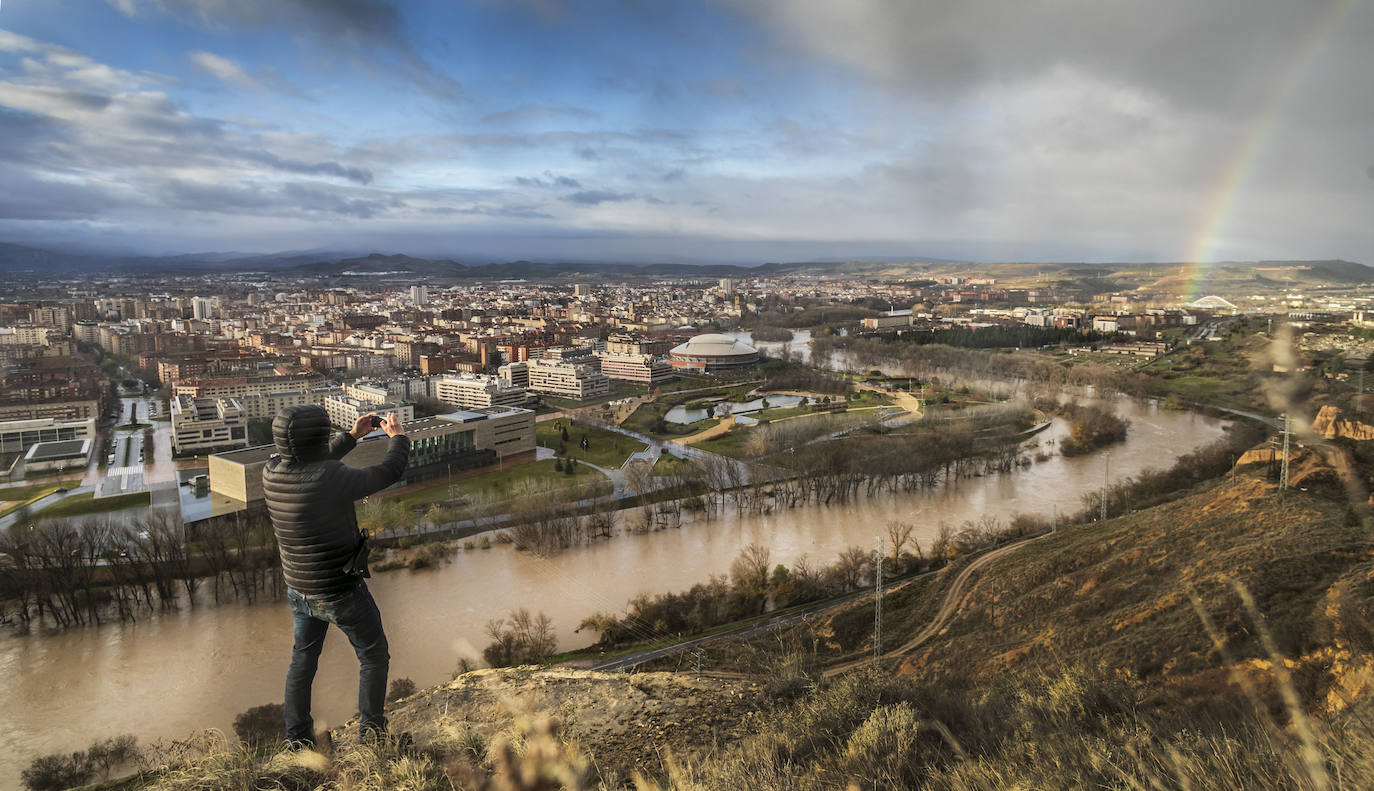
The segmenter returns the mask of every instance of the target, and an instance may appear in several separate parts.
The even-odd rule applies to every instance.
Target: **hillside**
[[[413,736],[414,747],[390,742],[371,749],[349,746],[339,730],[334,753],[261,758],[213,744],[187,752],[128,788],[354,788],[627,788],[642,773],[641,789],[840,788],[882,789],[1121,788],[1337,788],[1374,788],[1374,671],[1374,546],[1367,527],[1353,525],[1343,502],[1292,489],[1283,497],[1263,478],[1240,475],[1164,505],[1097,524],[1084,524],[957,562],[895,590],[886,598],[884,648],[891,652],[917,636],[920,644],[879,664],[836,675],[820,672],[844,659],[871,655],[872,600],[859,600],[782,634],[715,644],[706,660],[716,671],[626,675],[530,668],[478,671],[404,699],[389,710],[393,728]]]

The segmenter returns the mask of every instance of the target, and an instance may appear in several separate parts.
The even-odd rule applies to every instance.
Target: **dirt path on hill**
[[[987,565],[1025,545],[1029,540],[1011,544],[991,551],[976,559],[963,569],[955,579],[947,592],[939,610],[927,625],[908,641],[897,647],[883,653],[882,658],[893,658],[910,652],[943,630],[959,609],[963,599],[972,589],[970,581],[975,574]],[[830,667],[823,671],[823,676],[828,678],[873,662],[870,656]]]
[[[735,425],[735,415],[729,415],[716,425],[695,434],[685,437],[674,438],[671,442],[681,445],[688,445],[728,433]]]

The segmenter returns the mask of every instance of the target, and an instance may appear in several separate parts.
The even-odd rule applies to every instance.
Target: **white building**
[[[412,303],[416,306],[425,306],[428,302],[428,291],[426,286],[422,285],[414,285],[410,287],[410,296]]]
[[[214,298],[192,297],[192,306],[193,318],[199,320],[208,320],[214,318],[218,300]]]
[[[175,454],[184,455],[215,449],[239,448],[248,446],[247,427],[248,418],[238,398],[226,397],[195,398],[188,396],[178,396],[171,401],[171,421],[173,450]]]
[[[529,381],[528,366],[525,361],[504,364],[498,367],[497,375],[503,381],[512,386],[524,388],[528,387]]]
[[[529,391],[543,393],[577,400],[581,400],[610,394],[610,380],[607,376],[587,365],[547,360],[528,361]]]
[[[628,381],[652,386],[672,378],[675,374],[672,367],[666,360],[645,354],[600,354],[601,371],[607,378]]]
[[[526,388],[514,386],[494,376],[472,374],[443,375],[435,381],[435,396],[439,401],[458,409],[468,409],[498,406],[521,406],[527,401]]]
[[[389,403],[371,403],[342,394],[327,396],[323,404],[331,422],[334,426],[345,429],[351,429],[360,416],[373,412],[383,416],[393,412],[403,424],[414,420],[414,406],[405,402]]]

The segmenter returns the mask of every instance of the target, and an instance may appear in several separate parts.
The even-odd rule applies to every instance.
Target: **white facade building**
[[[546,360],[528,361],[529,391],[549,394],[577,400],[581,400],[610,394],[610,380],[607,376],[587,365]]]
[[[607,378],[628,381],[652,386],[672,378],[674,374],[672,366],[664,360],[647,354],[601,354],[600,358],[601,362],[601,371]]]
[[[391,403],[371,403],[342,394],[336,394],[326,398],[323,405],[332,425],[346,430],[351,429],[360,416],[373,412],[383,416],[394,412],[402,423],[408,423],[414,419],[414,406],[405,402]]]
[[[173,450],[175,454],[184,455],[214,449],[240,448],[248,446],[247,425],[248,418],[240,402],[236,398],[226,397],[195,398],[188,396],[178,396],[171,401],[171,422]]]
[[[525,388],[514,386],[494,376],[470,374],[444,375],[435,380],[435,396],[439,401],[458,409],[468,409],[498,406],[521,406],[528,400]]]

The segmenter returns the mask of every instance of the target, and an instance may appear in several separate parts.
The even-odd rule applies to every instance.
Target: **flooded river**
[[[461,553],[439,569],[418,572],[398,571],[376,575],[369,583],[382,611],[391,646],[392,678],[409,677],[422,687],[449,679],[460,656],[478,657],[484,644],[483,625],[517,607],[546,612],[553,620],[563,649],[589,643],[593,636],[573,634],[580,620],[597,611],[621,611],[628,599],[640,593],[678,590],[726,571],[742,546],[755,541],[771,548],[773,563],[791,563],[803,554],[826,564],[850,544],[870,547],[888,519],[913,521],[920,544],[927,547],[943,522],[955,527],[983,516],[1078,511],[1082,495],[1102,485],[1103,458],[1101,453],[1072,459],[1057,456],[1010,474],[964,480],[932,492],[884,496],[838,507],[798,509],[766,516],[724,517],[646,535],[623,535],[546,560],[505,547]],[[142,744],[212,726],[229,732],[234,716],[249,707],[282,699],[282,684],[290,649],[290,614],[284,602],[207,608],[57,634],[0,638],[0,787],[18,787],[18,770],[37,754],[85,748],[93,739],[133,732]],[[1112,449],[1112,479],[1171,464],[1174,458],[1221,436],[1221,421],[1120,399],[1117,410],[1133,422],[1128,442]],[[358,666],[342,633],[330,632],[315,687],[316,720],[339,723],[353,712]],[[1056,421],[1040,441],[1062,437],[1067,428]]]

